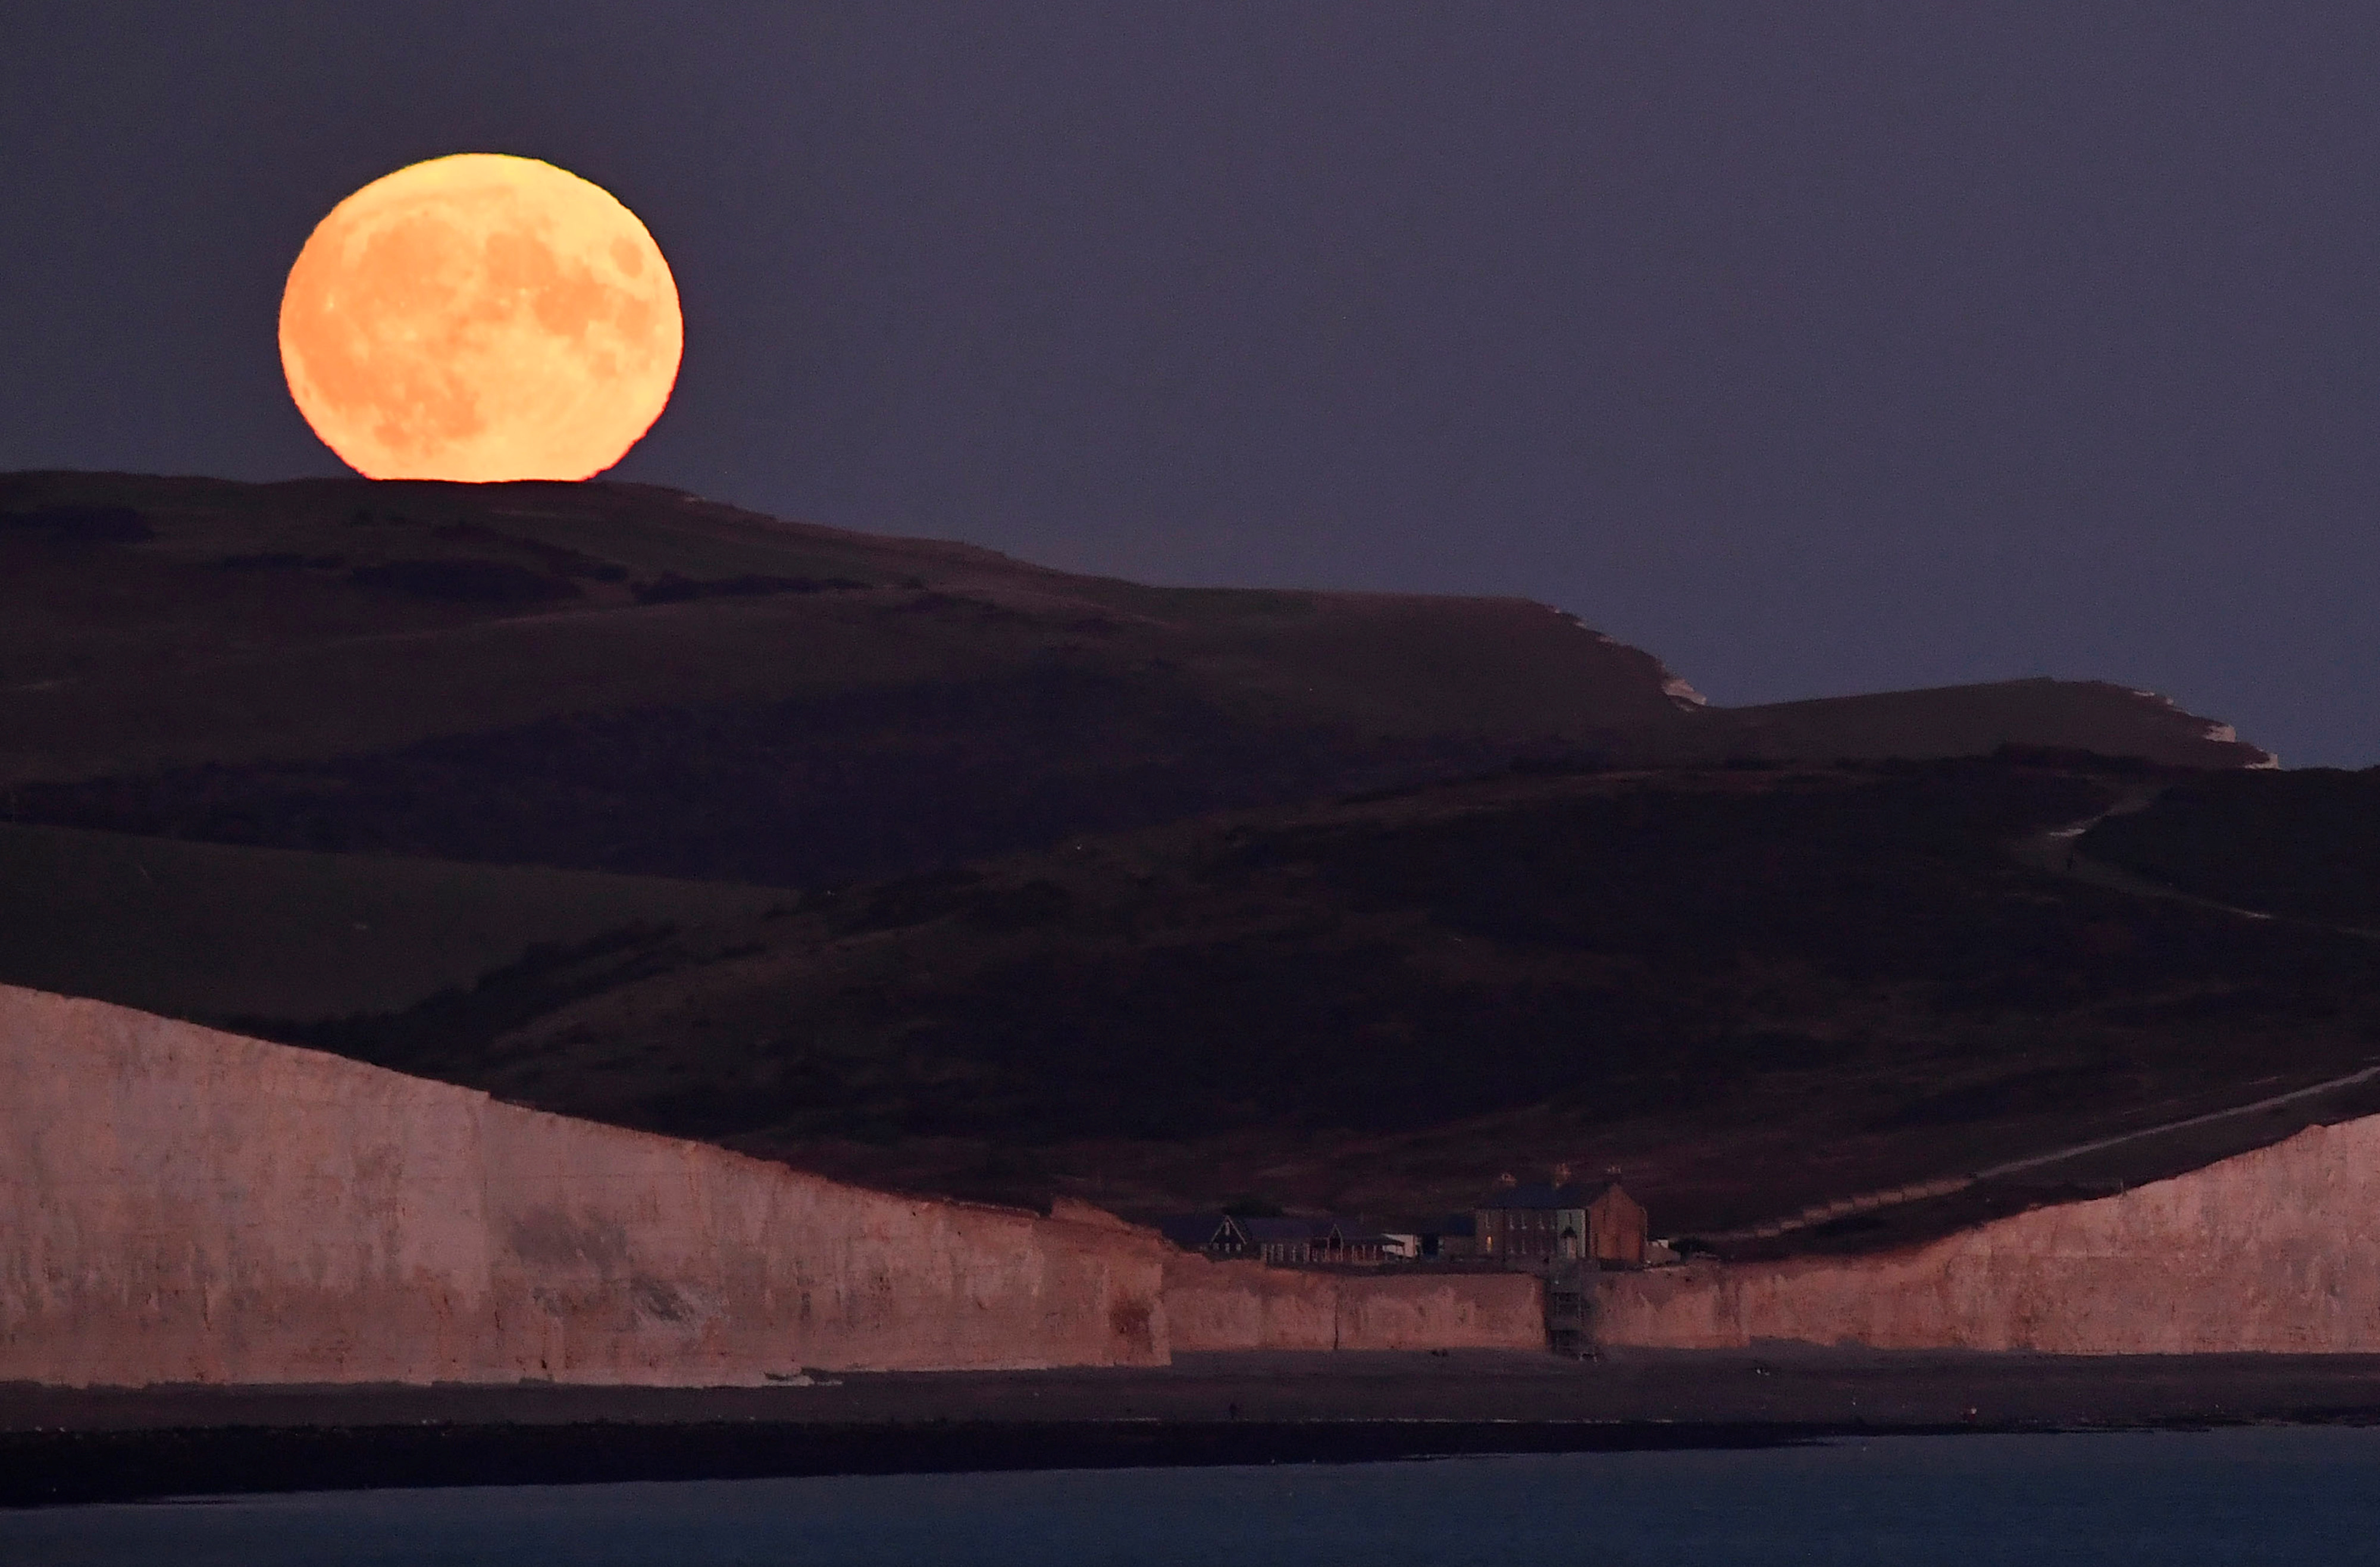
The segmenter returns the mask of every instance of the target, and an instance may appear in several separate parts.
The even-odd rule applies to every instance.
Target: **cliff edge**
[[[479,1092],[91,1002],[0,987],[0,1379],[55,1384],[554,1382],[663,1386],[756,1384],[812,1369],[918,1369],[1163,1364],[1169,1358],[1161,1296],[1166,1245],[1154,1235],[1112,1222],[880,1195],[706,1146],[519,1109]]]
[[[1598,1297],[1597,1339],[1606,1344],[1671,1348],[1741,1348],[1767,1339],[1899,1349],[1964,1349],[2075,1354],[2380,1352],[2380,1245],[2370,1218],[2380,1207],[2380,1116],[2308,1129],[2283,1142],[2106,1198],[2029,1211],[1902,1252],[1864,1257],[1691,1267],[1606,1278]]]

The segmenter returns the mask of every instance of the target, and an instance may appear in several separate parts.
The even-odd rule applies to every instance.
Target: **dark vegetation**
[[[2111,818],[2093,828],[2080,843],[2083,852],[2196,895],[2246,908],[2367,929],[2380,929],[2380,771],[2305,770],[2197,774],[2167,789],[2145,809]]]
[[[283,1010],[254,1026],[596,1118],[722,1139],[863,1180],[1034,1200],[1061,1189],[1119,1208],[1224,1201],[1445,1211],[1515,1165],[1624,1160],[1670,1225],[1749,1217],[2358,1064],[2372,1049],[2371,943],[2109,892],[2022,868],[2002,844],[2186,775],[2258,759],[2192,716],[2118,686],[2043,680],[1729,710],[1681,704],[1658,660],[1520,601],[1152,588],[1051,571],[963,546],[803,526],[645,486],[312,481],[264,486],[115,475],[0,474],[0,816],[166,839],[193,876],[257,877],[238,896],[152,893],[147,851],[107,849],[130,878],[70,921],[21,896],[18,929],[90,931],[95,962],[49,943],[45,973],[115,975],[166,952],[176,995],[225,991],[184,930],[367,966],[414,951],[405,984],[250,985],[215,1015]],[[496,867],[559,867],[705,878],[696,897],[618,889],[599,916],[516,925],[513,894],[481,899],[483,931],[440,946],[422,929]],[[396,856],[349,885],[243,846]],[[728,881],[806,889],[772,918],[747,901]],[[394,917],[327,919],[386,880]],[[241,918],[298,883],[270,940]]]
[[[1836,1154],[1862,1140],[1938,1160],[1945,1137],[2093,1116],[2228,1080],[2349,1069],[2380,1039],[2380,965],[2371,945],[2046,879],[2017,865],[2005,841],[2105,808],[2114,778],[1983,759],[1850,771],[1483,780],[1373,802],[1080,845],[1043,857],[810,893],[789,914],[698,943],[650,933],[601,954],[492,977],[476,996],[303,1037],[346,1052],[570,1111],[798,1157],[832,1146],[843,1171],[1013,1197],[1059,1188],[1115,1159],[1115,1143],[1243,1148],[1257,1163],[1354,1137],[1379,1150],[1463,1121],[1528,1111],[1577,1144],[1655,1126],[1684,1143],[1728,1125],[1803,1124]],[[1210,1153],[1211,1190],[1172,1184],[1149,1201],[1282,1195]],[[1485,1177],[1513,1150],[1490,1139],[1450,1189],[1413,1174],[1402,1189],[1420,1208]],[[954,1144],[995,1150],[979,1165],[918,1173],[917,1151]],[[1778,1201],[1742,1169],[1711,1177],[1740,1188],[1705,1203]]]
[[[350,577],[357,585],[367,589],[392,592],[438,601],[492,604],[546,604],[577,597],[580,590],[570,582],[524,565],[505,561],[462,558],[435,560],[403,560],[353,568]]]
[[[2119,1055],[2072,1064],[2017,1072],[1915,1098],[1869,1123],[1877,1130],[1958,1125],[2021,1112],[2048,1111],[2107,1091],[2126,1062]]]
[[[554,577],[613,583],[626,580],[627,567],[571,548],[513,533],[471,521],[453,521],[433,526],[429,531],[434,540],[480,548],[492,548],[533,560],[543,571]],[[402,517],[387,519],[402,523]]]
[[[1357,780],[1484,762],[1459,744],[1387,743],[1364,748],[1325,733],[1252,728],[1158,671],[1134,682],[1054,660],[1015,674],[762,704],[668,708],[552,719],[520,728],[428,741],[395,752],[307,763],[200,767],[89,783],[21,784],[6,797],[5,813],[15,820],[229,844],[542,865],[804,886],[916,869],[1050,843],[1066,832],[1126,829],[1215,809],[1310,797]]]
[[[290,852],[0,823],[0,983],[100,998],[164,1014],[210,1020],[249,1014],[309,1020],[402,1009],[545,948],[573,945],[625,926],[696,927],[747,918],[783,900],[783,893],[722,883],[615,877],[541,868]]]
[[[274,485],[59,473],[1,475],[0,816],[229,844],[613,869],[793,884],[883,877],[1186,816],[1458,776],[1529,757],[1549,770],[1808,757],[1957,754],[2014,739],[2076,742],[2217,766],[2241,749],[2208,744],[2201,722],[2119,688],[2049,681],[1736,713],[1680,704],[1658,661],[1522,601],[1154,588],[1059,573],[960,546],[804,527],[642,486],[310,481]],[[51,548],[65,537],[115,539],[121,548]]]
[[[226,555],[216,563],[220,569],[236,571],[335,570],[346,564],[345,558],[337,555],[309,554],[291,551],[272,551]]]
[[[578,942],[534,944],[519,960],[491,971],[470,985],[447,988],[402,1012],[385,1015],[359,1014],[299,1024],[261,1016],[237,1014],[207,1017],[204,1021],[235,1032],[260,1034],[342,1054],[390,1060],[419,1058],[456,1039],[490,1040],[570,1002],[681,966],[687,955],[674,944],[679,930],[674,925],[639,922]]]
[[[678,602],[712,598],[747,598],[780,594],[865,590],[874,585],[853,578],[834,577],[825,578],[754,574],[708,580],[691,579],[674,573],[665,573],[652,579],[633,584],[631,590],[637,602],[649,604]]]
[[[136,543],[154,538],[154,529],[139,511],[121,505],[67,505],[46,506],[17,511],[0,511],[0,532],[21,532],[59,541],[85,543]]]

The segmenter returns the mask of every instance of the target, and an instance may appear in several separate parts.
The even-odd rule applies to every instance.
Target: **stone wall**
[[[1179,1252],[1166,1263],[1165,1303],[1170,1342],[1176,1351],[1266,1350],[1423,1350],[1441,1348],[1543,1349],[1547,1343],[1542,1293],[1538,1279],[1521,1273],[1418,1274],[1326,1272],[1270,1268],[1257,1262],[1216,1260]]]
[[[518,1110],[475,1092],[86,1001],[0,987],[0,1379],[55,1383],[555,1381],[682,1385],[751,1383],[807,1367],[912,1369],[1163,1363],[1168,1357],[1162,1301],[1164,1243],[1090,1209],[1063,1207],[1053,1217],[870,1193],[711,1148]]]
[[[1744,1346],[1764,1339],[1898,1348],[1957,1348],[2088,1354],[2380,1352],[2380,1116],[2303,1132],[2274,1146],[2104,1199],[2033,1210],[1907,1251],[1869,1257],[1733,1266],[1708,1264],[1606,1278],[1599,1292],[1597,1337],[1606,1343],[1688,1348]]]

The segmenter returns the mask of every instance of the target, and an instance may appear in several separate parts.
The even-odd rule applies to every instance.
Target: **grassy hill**
[[[667,491],[610,483],[472,486],[319,480],[274,485],[108,475],[0,476],[0,817],[30,822],[285,848],[407,855],[798,885],[892,873],[1223,809],[1457,775],[1525,757],[1645,763],[1983,753],[2004,742],[2070,746],[2204,767],[2236,766],[2263,755],[2158,700],[2097,683],[2035,681],[1730,711],[1696,705],[1656,659],[1524,600],[1159,588],[1056,572],[969,547],[791,524]]]
[[[717,1140],[862,1180],[1015,1200],[1069,1192],[1140,1212],[1238,1197],[1415,1215],[1458,1205],[1504,1170],[1623,1164],[1667,1229],[1724,1230],[1831,1197],[1961,1172],[2356,1070],[2380,1041],[2380,955],[2372,943],[2115,892],[2028,869],[2006,851],[2010,840],[2103,810],[2143,776],[2076,758],[1498,776],[1353,801],[1210,819],[926,876],[808,893],[793,908],[702,935],[634,939],[576,961],[528,966],[416,1011],[281,1035],[594,1118]]]
[[[2263,1094],[2360,1066],[2380,1027],[2370,941],[2090,885],[2018,862],[2005,844],[2170,784],[2163,803],[2094,833],[2163,832],[2191,799],[2270,798],[2225,771],[2270,760],[2215,723],[2099,682],[2024,681],[1730,710],[1701,705],[1657,659],[1524,600],[1160,588],[1051,571],[967,546],[806,527],[639,485],[299,483],[24,473],[0,477],[0,977],[245,1026],[593,1118],[722,1141],[858,1180],[1016,1200],[1069,1193],[1139,1213],[1232,1197],[1416,1216],[1462,1203],[1504,1170],[1623,1163],[1670,1230],[1711,1230]],[[2233,886],[2244,862],[2164,851],[2163,875]]]
[[[2192,776],[2165,789],[2143,809],[2115,816],[2095,826],[2079,843],[2083,852],[2194,895],[2238,906],[2306,919],[2380,930],[2380,769],[2353,772],[2327,768],[2282,772],[2270,771]]]
[[[783,901],[783,893],[722,884],[513,867],[230,846],[0,823],[0,982],[104,1000],[207,1022],[253,1015],[301,1022],[402,1010],[552,949],[575,950],[624,929],[650,935],[751,917]]]

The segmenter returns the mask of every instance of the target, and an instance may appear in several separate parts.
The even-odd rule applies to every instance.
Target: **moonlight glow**
[[[682,324],[674,282],[658,247],[638,219],[602,188],[543,162],[495,154],[459,154],[408,166],[366,186],[338,204],[314,230],[292,268],[281,305],[279,344],[291,395],[316,434],[350,466],[370,478],[483,480],[583,479],[613,466],[649,428],[670,398],[682,350]]]

